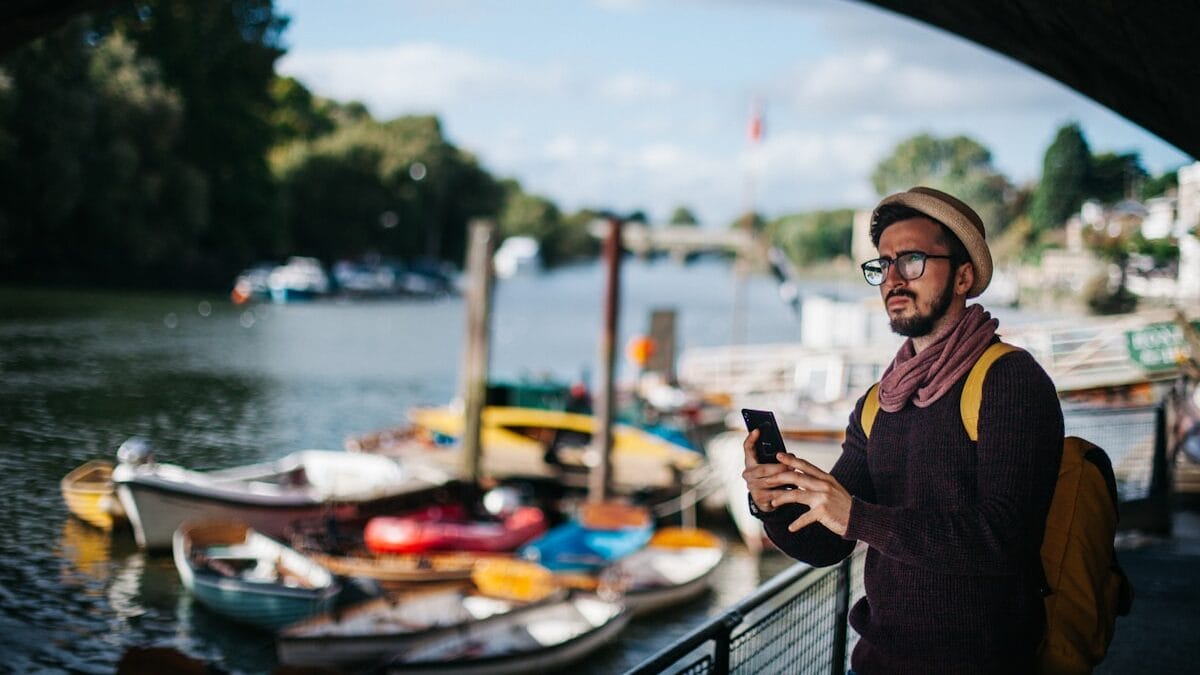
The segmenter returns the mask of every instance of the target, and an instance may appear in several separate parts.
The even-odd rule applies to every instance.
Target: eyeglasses
[[[952,259],[951,255],[935,255],[917,251],[903,252],[894,259],[887,257],[882,257],[864,262],[861,266],[866,282],[873,286],[878,286],[882,284],[887,275],[889,267],[895,266],[896,271],[902,279],[910,281],[921,277],[925,270],[927,259]]]

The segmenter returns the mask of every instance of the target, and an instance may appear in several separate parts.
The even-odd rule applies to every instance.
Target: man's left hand
[[[780,461],[794,470],[783,475],[786,482],[797,486],[795,490],[778,491],[771,504],[776,508],[787,503],[807,504],[809,510],[789,525],[787,530],[795,532],[817,521],[838,536],[844,536],[847,530],[852,502],[852,497],[834,477],[807,461],[784,453]]]

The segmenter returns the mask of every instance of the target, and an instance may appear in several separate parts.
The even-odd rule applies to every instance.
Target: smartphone
[[[779,463],[775,455],[780,452],[786,452],[783,439],[774,416],[772,412],[752,409],[742,409],[742,415],[748,431],[758,429],[760,433],[755,445],[755,454],[757,463]]]

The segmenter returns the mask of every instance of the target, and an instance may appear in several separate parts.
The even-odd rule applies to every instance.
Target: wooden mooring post
[[[604,250],[607,274],[600,348],[600,389],[596,408],[597,430],[592,451],[596,455],[589,474],[588,502],[602,502],[610,495],[611,476],[611,455],[613,443],[612,427],[615,410],[615,393],[614,389],[615,373],[616,340],[620,302],[621,220],[610,218],[610,227]]]
[[[467,265],[468,283],[466,298],[467,311],[466,342],[461,383],[461,393],[464,404],[465,423],[461,442],[463,479],[476,484],[480,476],[481,452],[480,436],[489,367],[490,321],[494,275],[492,267],[495,227],[491,221],[479,219],[470,223]]]

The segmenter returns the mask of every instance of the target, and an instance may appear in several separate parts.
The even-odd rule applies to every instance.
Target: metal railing
[[[860,545],[851,557],[836,566],[818,569],[799,563],[780,573],[738,604],[704,624],[633,669],[627,675],[675,674],[702,675],[797,673],[842,675],[849,670],[849,656],[858,637],[847,625],[848,608],[863,594],[862,573],[866,547]],[[1113,408],[1069,408],[1064,411],[1066,433],[1088,439],[1109,453],[1117,475],[1121,512],[1120,528],[1170,532],[1170,467],[1168,456],[1167,418],[1170,397],[1157,405]]]

